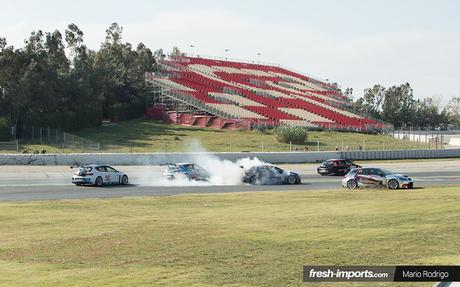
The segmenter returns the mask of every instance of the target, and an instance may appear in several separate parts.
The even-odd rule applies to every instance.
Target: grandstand
[[[310,127],[319,127],[338,130],[345,130],[364,131],[384,128],[383,124],[374,120],[358,115],[347,110],[350,102],[348,98],[342,94],[336,86],[278,66],[185,56],[162,61],[159,72],[145,76],[154,89],[153,101],[146,113],[147,117],[178,124],[220,128],[250,128],[255,125],[276,126],[282,124]]]

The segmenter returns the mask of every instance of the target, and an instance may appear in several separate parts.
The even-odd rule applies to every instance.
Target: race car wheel
[[[127,175],[123,175],[122,178],[122,184],[124,185],[128,184],[128,176]]]
[[[249,180],[250,184],[254,184],[253,185],[257,184],[257,177],[256,176],[252,176]]]
[[[102,177],[97,177],[95,181],[95,185],[99,187],[103,186],[103,181]]]
[[[352,179],[348,181],[347,184],[347,188],[352,189],[356,189],[358,186],[357,181]]]
[[[287,183],[293,185],[291,184],[295,184],[297,182],[297,178],[293,175],[289,175],[287,178]]]
[[[389,181],[388,184],[388,188],[391,189],[397,189],[399,188],[399,184],[397,180],[393,179]]]

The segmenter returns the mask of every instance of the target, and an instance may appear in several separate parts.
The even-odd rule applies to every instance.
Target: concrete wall
[[[346,158],[358,160],[368,160],[401,159],[419,159],[442,158],[451,158],[460,157],[460,149],[445,149],[439,150],[407,150],[385,151],[359,151],[341,152],[341,157]]]
[[[450,137],[449,140],[449,145],[458,146],[460,146],[460,136],[456,136],[454,137]]]
[[[423,143],[429,143],[429,142],[437,139],[439,143],[454,145],[459,142],[452,142],[452,139],[460,139],[460,134],[456,131],[402,131],[396,130],[392,133],[394,137],[401,140],[408,140]]]
[[[36,155],[30,154],[26,155],[18,154],[0,154],[0,165],[79,165],[95,163],[114,165],[158,165],[176,162],[184,162],[193,161],[197,158],[204,155],[200,153],[156,153],[134,154],[106,153],[100,153],[98,154],[54,154]],[[223,159],[234,161],[241,158],[252,157],[256,157],[264,161],[274,163],[309,163],[319,162],[332,158],[347,158],[357,160],[390,159],[443,158],[447,158],[460,157],[460,149],[450,149],[448,150],[411,150],[389,151],[361,151],[339,152],[276,152],[232,153],[210,153],[211,157],[213,155]]]

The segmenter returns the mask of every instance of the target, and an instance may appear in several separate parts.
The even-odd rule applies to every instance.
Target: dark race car
[[[285,171],[275,166],[271,165],[260,165],[252,167],[245,171],[245,174],[243,178],[243,183],[258,184],[300,184],[301,180],[300,175],[294,172]]]
[[[398,174],[388,170],[377,168],[357,168],[349,172],[342,181],[342,186],[350,189],[354,189],[360,187],[370,187],[377,186],[386,187],[390,189],[399,189],[397,188],[409,189],[413,188],[413,179],[406,175]]]
[[[347,159],[330,159],[321,163],[321,164],[317,169],[317,173],[321,175],[345,175],[351,170],[355,168],[359,168],[362,167],[358,165]]]
[[[168,179],[173,180],[177,178],[184,178],[189,180],[202,181],[209,181],[210,175],[205,169],[198,165],[193,163],[177,163],[175,164],[168,164],[168,166],[163,173],[163,176],[167,177]]]

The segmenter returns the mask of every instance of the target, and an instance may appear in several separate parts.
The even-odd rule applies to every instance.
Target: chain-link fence
[[[22,136],[20,140],[20,144],[27,148],[27,145],[42,145],[51,146],[55,148],[57,152],[60,151],[89,152],[100,152],[100,144],[91,140],[68,133],[55,129],[49,128],[35,127],[24,127],[22,131]]]
[[[0,153],[11,152],[18,152],[19,150],[19,143],[16,139],[15,141],[1,142],[0,143]]]

